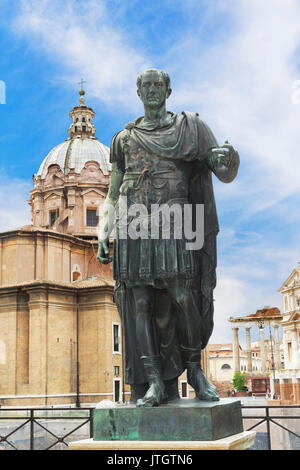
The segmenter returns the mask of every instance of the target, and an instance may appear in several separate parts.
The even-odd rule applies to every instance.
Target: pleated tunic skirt
[[[176,239],[173,237],[166,239],[161,238],[155,239],[150,236],[145,239],[133,239],[129,237],[121,240],[118,236],[118,229],[116,229],[116,234],[114,244],[114,261],[113,265],[114,275],[114,279],[140,285],[154,285],[156,280],[162,280],[178,278],[191,278],[199,275],[199,262],[197,262],[197,251],[186,249],[186,244],[190,242],[185,238]]]

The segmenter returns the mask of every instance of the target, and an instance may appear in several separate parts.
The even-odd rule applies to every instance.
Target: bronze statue
[[[178,207],[184,224],[189,218],[184,207],[191,207],[191,222],[194,229],[197,215],[196,206],[204,205],[204,244],[198,249],[187,249],[188,238],[174,236],[176,221],[170,215],[172,235],[153,237],[148,227],[141,237],[120,237],[120,224],[115,223],[115,233],[113,262],[114,278],[116,282],[114,296],[123,325],[125,342],[125,382],[131,384],[131,401],[140,406],[156,406],[168,400],[178,397],[177,379],[186,368],[188,382],[194,389],[198,400],[219,400],[217,390],[206,378],[201,368],[201,350],[205,348],[213,330],[213,291],[216,285],[216,237],[219,230],[212,183],[212,171],[222,182],[229,183],[236,177],[239,165],[239,154],[227,143],[220,147],[208,126],[202,121],[197,113],[186,112],[175,114],[166,110],[166,99],[171,95],[170,78],[165,72],[153,69],[144,72],[137,78],[137,92],[144,105],[145,115],[130,123],[112,138],[110,158],[112,163],[111,182],[100,226],[98,258],[102,264],[113,261],[109,254],[108,239],[114,224],[109,208],[119,206],[121,198],[125,198],[129,215],[125,225],[134,219],[130,215],[130,207],[138,205],[146,210],[146,221],[153,220],[147,216],[149,208],[165,205]],[[120,222],[119,215],[116,222]]]

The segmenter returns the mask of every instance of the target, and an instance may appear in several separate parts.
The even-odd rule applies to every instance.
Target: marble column
[[[234,368],[234,372],[240,372],[240,356],[239,345],[238,332],[239,328],[235,327],[232,328],[233,332],[233,356]]]
[[[247,369],[248,373],[251,373],[252,371],[252,360],[251,341],[251,336],[250,332],[251,328],[250,327],[246,327],[246,335],[247,353]]]
[[[266,363],[266,354],[265,350],[264,333],[264,328],[259,328],[260,334],[260,344],[261,362],[261,370],[263,375],[265,374],[267,370]]]
[[[280,370],[281,368],[280,349],[279,334],[279,325],[274,324],[274,334],[275,352],[275,368],[276,370]]]
[[[276,398],[275,395],[275,383],[273,373],[270,377],[270,391],[271,399],[275,399]]]

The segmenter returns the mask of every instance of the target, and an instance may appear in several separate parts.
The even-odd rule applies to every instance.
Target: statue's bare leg
[[[193,282],[188,280],[178,280],[169,287],[170,294],[177,307],[177,314],[178,330],[180,333],[180,343],[181,351],[185,366],[187,370],[187,377],[188,383],[195,389],[196,396],[199,400],[212,401],[220,400],[216,387],[207,380],[201,367],[201,350],[202,344],[201,339],[204,336],[202,331],[203,325],[198,305],[197,298],[193,289]]]
[[[133,293],[135,302],[136,316],[136,336],[141,354],[141,358],[148,381],[148,389],[143,397],[137,401],[137,406],[152,407],[161,404],[165,395],[165,386],[162,379],[161,365],[161,361],[155,335],[155,331],[153,319],[153,299],[154,293],[152,287],[133,287]]]

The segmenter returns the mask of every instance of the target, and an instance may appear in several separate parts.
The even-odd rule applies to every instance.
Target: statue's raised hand
[[[224,145],[220,148],[219,158],[221,163],[225,166],[229,168],[231,168],[239,158],[238,153],[230,143],[227,140]],[[224,150],[224,151],[221,150],[225,149]]]
[[[99,241],[98,245],[98,249],[97,258],[101,264],[108,264],[112,262],[114,258],[109,256],[108,240],[103,240],[105,241]]]
[[[222,181],[226,183],[233,181],[237,174],[240,162],[239,154],[234,148],[227,140],[225,144],[219,147],[215,147],[210,149],[208,154],[207,161],[209,166],[218,178]]]

